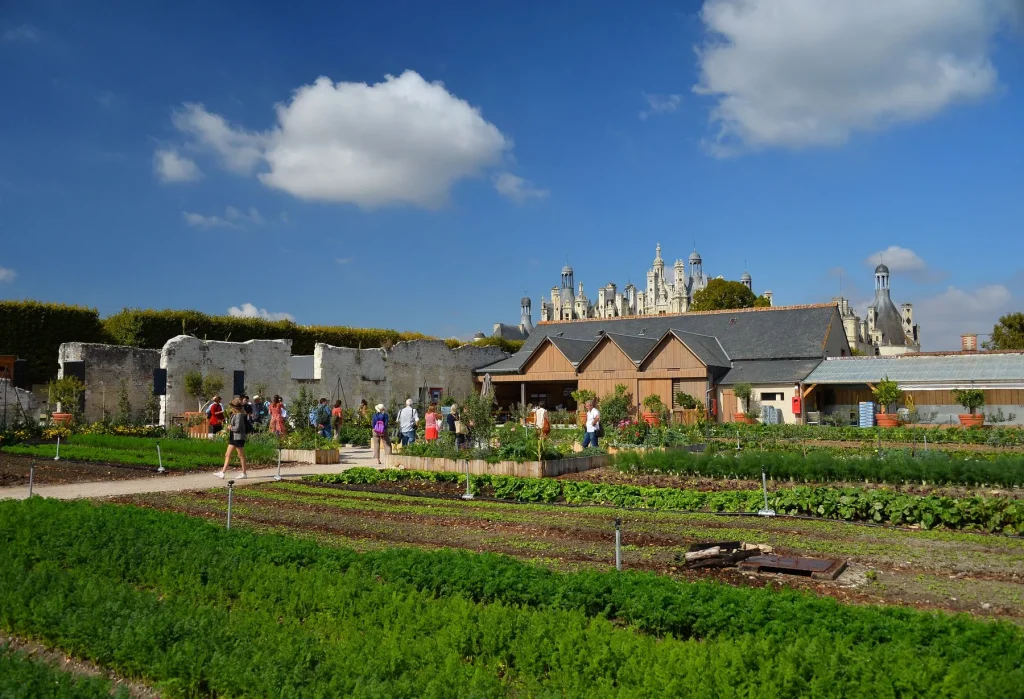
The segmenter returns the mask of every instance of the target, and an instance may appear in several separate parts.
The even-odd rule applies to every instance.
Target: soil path
[[[110,481],[94,481],[56,485],[38,485],[33,488],[33,495],[59,499],[97,498],[147,493],[204,490],[223,488],[226,482],[240,474],[239,470],[229,470],[226,478],[222,480],[213,476],[214,468],[206,471],[184,475],[149,475],[139,478]],[[354,467],[377,467],[368,448],[357,447],[347,448],[341,448],[341,463],[330,465],[296,464],[281,465],[281,477],[292,480],[314,474],[338,473]],[[277,473],[276,467],[249,469],[248,478],[240,483],[273,481]],[[0,488],[0,499],[24,499],[28,497],[28,486]]]

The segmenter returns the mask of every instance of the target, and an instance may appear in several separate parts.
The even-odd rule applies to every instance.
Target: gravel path
[[[222,480],[212,475],[215,469],[183,475],[152,476],[134,479],[110,481],[96,481],[57,485],[39,485],[33,488],[33,495],[59,499],[99,498],[124,495],[223,488],[227,481],[240,475],[239,470],[229,470],[226,478]],[[297,479],[306,475],[328,473],[338,473],[353,467],[376,467],[369,448],[354,447],[341,449],[341,463],[330,465],[296,464],[281,465],[281,477],[288,479]],[[278,472],[276,466],[269,468],[250,469],[246,483],[266,481],[272,481]],[[0,499],[26,499],[29,493],[26,486],[0,488]]]

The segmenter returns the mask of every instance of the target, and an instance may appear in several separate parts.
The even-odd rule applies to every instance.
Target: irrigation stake
[[[159,439],[156,443],[156,447],[158,455],[158,473],[163,473],[167,470],[162,466],[162,457]]]
[[[764,498],[764,508],[758,511],[758,515],[768,517],[772,517],[776,515],[775,511],[769,508],[766,480],[766,474],[762,463],[762,482]]]
[[[56,454],[54,458],[55,461],[59,461],[60,457],[59,455],[60,445],[60,437],[58,434],[57,441]]]
[[[617,518],[614,520],[615,532],[615,564],[617,572],[622,570],[621,545],[621,518]]]
[[[475,498],[471,491],[470,475],[469,466],[469,461],[467,458],[466,463],[466,493],[461,496],[463,500],[471,500]]]
[[[276,481],[282,481],[281,470],[281,452],[280,439],[278,439],[277,458],[277,472],[274,479]]]
[[[226,528],[230,531],[231,521],[232,506],[233,496],[233,492],[234,480],[228,480],[228,492],[227,515],[227,519]]]
[[[30,464],[30,469],[28,489],[28,498],[31,498],[33,496],[34,474],[34,470],[35,466],[34,462]]]

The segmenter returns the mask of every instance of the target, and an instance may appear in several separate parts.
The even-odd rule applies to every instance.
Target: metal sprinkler
[[[60,452],[60,437],[58,434],[57,439],[56,454],[54,458],[55,462],[60,460],[59,450]]]
[[[158,466],[157,473],[165,473],[166,471],[162,464],[162,457],[159,439],[156,443],[156,447],[158,455]]]
[[[466,463],[466,493],[460,497],[464,500],[471,500],[475,498],[471,491],[471,486],[469,466],[469,461],[467,458]]]
[[[764,508],[758,511],[758,516],[772,517],[776,515],[775,511],[769,507],[766,480],[766,472],[762,463],[762,483],[764,499]]]
[[[226,529],[230,531],[231,523],[233,492],[234,480],[228,480],[228,493],[227,512],[227,516]]]
[[[615,533],[615,566],[617,571],[622,571],[621,541],[621,524],[622,522],[621,517],[614,519]]]

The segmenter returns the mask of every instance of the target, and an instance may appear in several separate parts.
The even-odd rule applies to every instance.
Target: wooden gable
[[[605,336],[579,367],[580,373],[627,371],[632,373],[637,370],[636,366],[622,350],[609,338]]]
[[[657,345],[641,366],[642,371],[706,370],[705,364],[675,335],[669,334]]]
[[[576,369],[562,353],[546,338],[543,344],[527,362],[522,371],[523,375],[561,373],[575,373]]]

